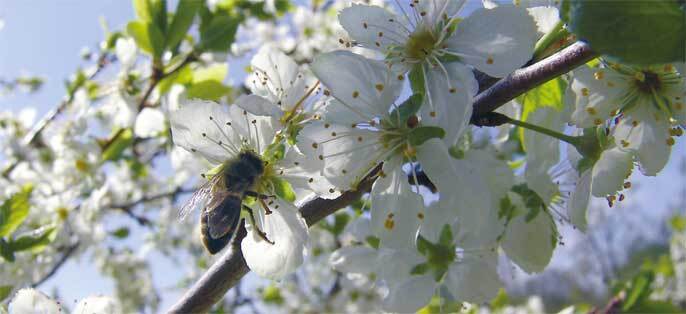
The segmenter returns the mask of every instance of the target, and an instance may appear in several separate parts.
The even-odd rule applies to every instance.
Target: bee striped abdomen
[[[232,194],[226,197],[217,207],[209,209],[203,210],[201,214],[201,232],[203,244],[211,254],[215,254],[224,248],[229,242],[237,229],[240,218],[242,200],[240,196]]]

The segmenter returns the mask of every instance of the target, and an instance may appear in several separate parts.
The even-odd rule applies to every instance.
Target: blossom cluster
[[[484,303],[494,298],[503,284],[497,269],[510,263],[530,274],[544,270],[562,239],[557,227],[564,223],[585,231],[591,197],[605,197],[610,206],[626,197],[634,165],[645,175],[655,176],[663,169],[686,124],[686,83],[683,64],[636,66],[601,57],[498,108],[520,128],[504,125],[491,129],[472,126],[475,97],[486,87],[483,77],[500,79],[539,59],[545,35],[562,30],[557,1],[519,0],[505,4],[487,1],[474,10],[466,0],[358,1],[340,0],[293,7],[284,23],[263,16],[281,14],[277,1],[246,1],[263,4],[262,11],[241,21],[230,47],[184,39],[163,53],[151,52],[132,31],[108,36],[96,66],[76,73],[59,113],[64,119],[49,118],[33,127],[35,112],[0,113],[0,153],[5,160],[0,181],[10,208],[25,194],[32,207],[20,228],[0,235],[0,240],[16,244],[24,236],[43,242],[1,260],[0,287],[18,288],[42,280],[63,257],[91,255],[102,273],[115,279],[117,311],[156,310],[158,302],[147,257],[157,251],[196,274],[214,260],[202,250],[200,234],[218,240],[226,238],[192,219],[178,220],[196,209],[202,220],[226,210],[226,230],[242,216],[248,235],[239,244],[249,268],[263,278],[285,281],[306,272],[307,285],[318,286],[335,281],[331,303],[349,312],[413,312],[442,298],[454,302]],[[373,182],[362,200],[341,214],[310,227],[298,208],[314,199],[337,199],[346,192],[359,190]],[[240,87],[226,85],[229,58],[251,58],[244,78],[236,80]],[[290,306],[299,310],[308,295],[284,282],[278,298],[264,290],[264,302],[281,302],[282,293],[300,301]],[[200,32],[212,25],[205,17],[233,8],[224,1],[202,3]],[[246,176],[230,167],[247,154],[257,157],[263,166]],[[116,241],[129,238],[131,220],[146,231],[136,252]],[[119,69],[110,82],[95,81],[103,66],[118,61]],[[221,198],[240,195],[239,205],[226,206]],[[176,255],[181,252],[195,257],[192,267]],[[542,93],[555,94],[558,99],[542,99]],[[249,183],[238,189],[236,178]],[[14,300],[23,300],[26,292],[19,292]]]

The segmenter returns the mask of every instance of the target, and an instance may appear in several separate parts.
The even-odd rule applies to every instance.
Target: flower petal
[[[447,42],[447,50],[460,55],[463,61],[474,66],[481,71],[493,77],[503,77],[525,64],[532,56],[533,50],[537,35],[536,26],[532,18],[525,9],[509,6],[501,6],[491,9],[478,9],[458,24],[457,29],[454,34]]]
[[[386,151],[379,142],[379,132],[356,128],[345,125],[332,124],[327,122],[317,122],[308,125],[299,133],[297,143],[298,148],[306,157],[314,162],[323,161],[322,174],[336,187],[340,190],[347,190],[355,187],[362,178],[381,161],[379,157]]]
[[[389,161],[384,164],[384,171],[385,175],[377,179],[371,190],[372,200],[371,221],[372,231],[380,238],[382,247],[399,249],[413,247],[422,217],[421,213],[424,206],[421,195],[413,192],[401,167],[401,161]]]
[[[459,63],[454,62],[441,65],[443,67],[433,67],[426,71],[426,91],[425,104],[421,108],[421,115],[423,124],[438,126],[444,129],[446,133],[444,139],[445,143],[452,146],[460,137],[465,128],[469,125],[472,111],[472,100],[474,95],[478,89],[478,85],[471,70]]]
[[[586,170],[580,177],[576,184],[575,189],[570,197],[570,201],[568,205],[568,210],[571,222],[574,226],[578,228],[582,231],[586,231],[587,227],[587,210],[589,205],[591,190],[592,171]]]
[[[17,292],[8,307],[9,313],[33,313],[56,314],[61,313],[61,308],[59,304],[39,291],[31,288],[25,288],[27,289],[22,289]]]
[[[370,121],[376,117],[387,115],[390,107],[396,100],[402,90],[402,81],[392,74],[381,61],[370,60],[347,51],[335,51],[319,55],[314,61],[311,68],[315,74],[330,91],[332,95],[360,117],[360,121]]]
[[[250,113],[255,115],[264,116],[270,116],[278,118],[282,115],[282,111],[273,103],[267,99],[263,97],[255,95],[241,95],[236,101],[236,105]]]
[[[598,197],[605,197],[608,195],[612,195],[623,188],[623,183],[630,174],[632,167],[632,154],[615,147],[604,151],[594,165],[592,171],[591,187],[592,195]]]
[[[120,305],[113,298],[105,296],[91,296],[84,299],[80,300],[74,309],[73,313],[81,313],[104,314],[117,314],[123,312]]]
[[[165,131],[166,127],[164,114],[158,109],[148,107],[144,107],[136,119],[134,126],[134,132],[138,137],[145,138],[153,137],[158,135]]]
[[[403,282],[396,286],[391,288],[388,295],[384,298],[382,307],[384,311],[402,313],[413,313],[428,304],[435,292],[437,284],[430,275],[423,275],[419,276],[412,276],[408,278]]]
[[[465,239],[465,247],[482,247],[494,245],[503,226],[498,219],[496,207],[492,206],[492,198],[489,194],[490,188],[481,175],[482,169],[470,161],[453,159],[449,154],[447,148],[444,143],[437,139],[432,139],[417,148],[417,158],[425,172],[438,189],[442,199],[453,206],[461,226],[460,231]]]
[[[649,176],[654,176],[665,167],[668,161],[671,153],[670,139],[673,141],[669,132],[670,124],[666,117],[658,111],[650,108],[635,108],[631,112],[626,114],[615,129],[615,141],[620,149],[631,152],[635,152],[640,164],[640,168],[643,174]],[[646,103],[639,105],[650,106],[651,104]]]
[[[569,97],[575,101],[575,108],[571,118],[573,123],[580,128],[595,127],[610,117],[612,112],[619,108],[623,102],[622,97],[624,97],[628,87],[624,79],[614,71],[608,68],[591,70],[588,66],[582,66],[573,72],[574,77],[571,85],[571,89],[576,97]]]
[[[345,273],[350,273],[367,274],[373,272],[378,258],[378,251],[369,247],[363,246],[346,246],[334,251],[330,256],[329,261],[332,267],[338,271]]]
[[[391,46],[397,46],[405,42],[408,37],[407,32],[399,22],[398,18],[387,10],[377,6],[359,5],[353,4],[353,5],[340,11],[338,19],[341,25],[356,42],[367,48],[385,51]]]
[[[549,263],[556,245],[556,225],[550,216],[542,210],[531,220],[526,222],[526,215],[519,215],[513,218],[508,224],[502,246],[508,257],[518,265],[523,270],[528,273],[537,272],[541,272]],[[510,197],[514,204],[521,210],[526,212],[527,210],[521,198],[517,195],[510,193]]]
[[[452,264],[449,268],[445,280],[445,284],[455,299],[461,301],[476,303],[481,303],[489,301],[495,297],[502,285],[497,273],[497,258],[495,253],[484,253],[477,255],[469,253],[465,253],[461,260]]]
[[[280,279],[296,270],[302,263],[304,259],[303,255],[309,238],[307,226],[304,220],[300,215],[297,208],[288,202],[277,199],[270,215],[265,215],[262,210],[254,210],[258,224],[269,240],[274,242],[274,244],[264,241],[250,224],[245,224],[248,234],[241,243],[241,248],[246,262],[250,269],[262,277],[276,280]]]
[[[273,106],[285,111],[290,109],[305,95],[306,91],[305,85],[307,85],[306,78],[303,74],[299,73],[298,65],[289,57],[279,50],[270,46],[263,46],[251,61],[251,65],[254,71],[247,79],[247,84],[253,93],[259,96],[266,98]]]

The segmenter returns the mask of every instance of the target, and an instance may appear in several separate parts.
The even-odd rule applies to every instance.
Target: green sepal
[[[368,236],[365,240],[371,247],[375,249],[379,249],[380,245],[380,239],[377,237],[372,236]]]
[[[413,67],[408,76],[410,81],[410,85],[412,90],[414,94],[426,94],[425,85],[425,81],[423,69],[421,63]]]
[[[290,183],[286,180],[282,178],[278,177],[271,177],[270,180],[273,185],[274,189],[274,193],[279,197],[289,202],[294,202],[296,198],[295,193]]]
[[[430,265],[427,263],[423,263],[416,265],[411,269],[410,274],[413,275],[422,275],[426,273],[430,270]]]
[[[433,126],[424,126],[418,127],[413,129],[408,135],[408,139],[411,145],[416,146],[422,145],[425,142],[431,139],[436,138],[442,139],[445,135],[445,131],[442,128]]]
[[[406,100],[399,106],[395,108],[390,112],[389,117],[389,122],[397,127],[402,127],[407,121],[409,117],[414,115],[418,112],[422,105],[423,101],[423,94],[415,93]]]

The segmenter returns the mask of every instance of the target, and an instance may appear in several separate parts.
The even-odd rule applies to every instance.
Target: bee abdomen
[[[240,217],[241,207],[242,201],[240,197],[236,195],[229,195],[216,207],[203,210],[201,214],[201,233],[203,244],[211,254],[215,254],[224,248],[229,242],[232,236],[236,231]]]

